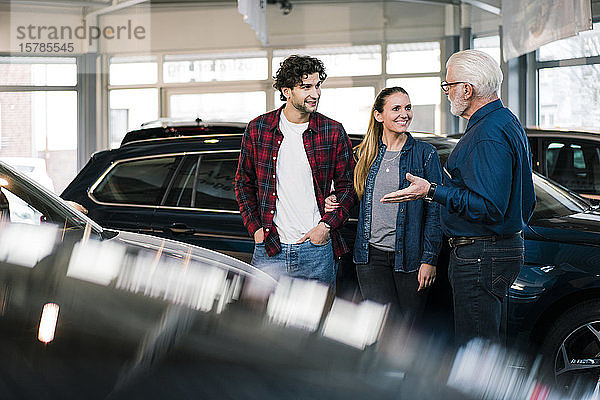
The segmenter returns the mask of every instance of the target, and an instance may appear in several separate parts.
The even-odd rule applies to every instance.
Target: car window
[[[199,158],[196,154],[195,156],[186,157],[177,171],[163,205],[175,207],[190,207],[194,188],[194,183],[197,178],[197,174]]]
[[[558,141],[554,140],[546,144],[546,172],[547,176],[559,183],[577,192],[584,193],[596,193],[600,191],[600,160],[598,147],[592,144],[579,143],[568,141]]]
[[[14,223],[23,223],[33,225],[39,225],[43,214],[33,206],[5,188],[2,188],[0,192],[0,200],[2,212],[2,220]]]
[[[201,156],[200,160],[196,185],[194,202],[192,206],[196,208],[201,208],[222,210],[239,211],[239,207],[235,198],[235,194],[233,184],[238,162],[238,157],[236,153],[221,155],[205,155]]]
[[[87,225],[91,225],[93,231],[99,233],[99,228],[93,222],[74,210],[55,195],[40,186],[28,181],[26,177],[20,176],[0,165],[0,219],[0,223],[14,223],[34,225],[45,223],[55,224],[64,229],[83,229]]]
[[[164,193],[172,175],[183,157],[179,156],[165,156],[127,161],[116,164],[92,190],[91,194],[96,200],[101,202],[155,206],[160,204]]]

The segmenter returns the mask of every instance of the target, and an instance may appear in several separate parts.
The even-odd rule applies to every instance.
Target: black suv
[[[175,126],[158,126],[154,132],[143,130],[129,134],[120,148],[96,153],[62,194],[63,198],[77,202],[87,209],[90,217],[103,226],[151,234],[195,244],[221,251],[247,261],[253,250],[253,242],[243,225],[234,194],[233,185],[243,128],[232,124],[230,129],[214,133],[210,125],[197,120],[185,133]],[[537,199],[535,214],[524,232],[526,247],[525,265],[510,292],[509,330],[514,337],[527,344],[537,343],[553,358],[548,363],[558,379],[571,379],[573,374],[590,373],[596,381],[600,362],[600,214],[587,200],[536,173],[534,177]],[[430,142],[437,148],[443,164],[458,140],[427,134],[413,134],[416,138]],[[342,231],[344,238],[352,245],[357,219],[351,218]],[[341,276],[355,269],[349,254],[342,261]],[[439,275],[445,274],[445,267],[440,264]],[[352,137],[356,145],[361,138]],[[194,132],[193,126],[203,127]]]
[[[119,148],[95,153],[86,165],[61,195],[65,199],[73,201],[84,207],[92,219],[104,226],[151,234],[194,244],[203,243],[209,248],[221,251],[248,262],[254,246],[242,222],[232,183],[235,177],[241,140],[246,124],[224,123],[206,123],[199,120],[189,124],[173,124],[162,121],[128,133]]]

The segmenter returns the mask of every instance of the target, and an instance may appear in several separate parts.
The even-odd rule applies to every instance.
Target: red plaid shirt
[[[279,130],[281,108],[260,116],[249,123],[243,136],[238,167],[235,179],[235,193],[245,225],[251,236],[260,228],[264,228],[266,252],[271,256],[281,252],[281,244],[277,229],[273,224],[274,212],[276,208],[276,159],[284,135]],[[351,143],[341,124],[316,112],[310,115],[308,128],[303,134],[303,141],[314,180],[314,187],[316,199],[323,221],[331,226],[330,234],[335,255],[340,256],[349,250],[342,238],[338,229],[346,222],[354,202],[353,175],[354,162]],[[340,207],[333,212],[324,213],[324,198],[331,193],[332,182],[334,183],[335,191]]]

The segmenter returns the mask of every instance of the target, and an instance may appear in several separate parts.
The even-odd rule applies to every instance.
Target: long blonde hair
[[[367,131],[361,143],[356,148],[355,153],[358,159],[354,172],[354,185],[355,191],[360,199],[364,195],[365,183],[371,167],[377,155],[380,140],[383,134],[383,123],[376,121],[374,114],[375,111],[382,113],[385,102],[388,97],[395,93],[402,93],[408,96],[406,90],[398,86],[383,89],[377,96],[371,110],[370,119]]]

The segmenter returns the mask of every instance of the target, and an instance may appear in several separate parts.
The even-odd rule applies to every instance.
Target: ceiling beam
[[[489,4],[482,1],[476,0],[462,0],[463,3],[466,3],[485,11],[489,12],[496,15],[501,15],[501,8],[493,6]]]
[[[86,14],[85,17],[93,17],[110,13],[126,8],[134,6],[149,1],[147,0],[127,0],[121,2],[113,1],[113,4],[110,6],[92,11]]]

